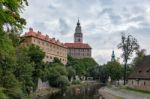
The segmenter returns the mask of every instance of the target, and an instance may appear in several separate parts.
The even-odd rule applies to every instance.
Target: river
[[[94,84],[89,86],[87,85],[88,86],[83,86],[72,88],[70,88],[65,91],[55,94],[51,95],[47,95],[42,97],[36,98],[39,99],[103,99],[99,97],[101,97],[99,93],[98,94],[98,89],[102,86],[99,84]]]

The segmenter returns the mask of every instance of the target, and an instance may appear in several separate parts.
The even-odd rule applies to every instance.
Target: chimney
[[[47,36],[46,34],[45,39],[48,40],[49,38],[48,34]]]
[[[55,40],[55,38],[52,38],[52,40]]]
[[[41,33],[42,32],[38,31],[38,35],[41,35]]]
[[[33,28],[30,27],[29,30],[29,32],[33,32]]]
[[[56,41],[59,42],[59,40]]]

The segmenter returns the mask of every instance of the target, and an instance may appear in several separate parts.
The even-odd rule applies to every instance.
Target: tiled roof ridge
[[[91,50],[91,46],[87,43],[78,43],[74,42],[76,43],[64,43],[65,46],[69,48],[90,48]]]
[[[42,40],[46,41],[50,43],[53,43],[60,46],[65,47],[67,47],[63,44],[65,43],[60,42],[60,41],[55,39],[54,37],[52,38],[48,37],[50,36],[46,34],[47,35],[43,35],[40,31],[35,32],[33,29],[34,28],[29,28],[29,31],[28,32],[24,32],[26,33],[22,36],[30,36],[35,37]]]

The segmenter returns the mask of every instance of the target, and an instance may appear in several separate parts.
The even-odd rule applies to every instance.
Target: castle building
[[[86,43],[83,43],[83,37],[82,28],[81,28],[79,20],[78,19],[77,25],[75,29],[74,38],[74,43],[65,43],[65,45],[68,49],[68,55],[69,55],[75,58],[87,58],[91,57],[92,49],[90,45]]]
[[[22,46],[28,46],[32,44],[39,46],[43,51],[44,53],[45,51],[45,57],[43,61],[46,62],[52,62],[55,57],[59,59],[63,64],[66,64],[67,62],[67,49],[64,44],[60,42],[61,41],[54,39],[56,38],[51,38],[47,35],[42,35],[42,33],[38,31],[38,32],[33,31],[33,30],[31,27],[28,32],[24,33],[26,34],[21,37],[24,38],[24,43],[23,41]]]

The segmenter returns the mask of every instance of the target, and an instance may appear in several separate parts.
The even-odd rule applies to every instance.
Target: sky
[[[114,50],[117,58],[121,60],[121,55],[122,51],[117,48],[117,46],[121,41],[121,33],[126,33],[127,35],[131,35],[135,37],[138,41],[140,45],[141,49],[146,49],[146,54],[150,54],[150,43],[149,45],[150,39],[150,0],[28,0],[29,4],[29,6],[25,7],[23,11],[22,16],[26,19],[27,23],[25,27],[24,32],[28,31],[28,28],[31,27],[36,31],[40,31],[44,34],[48,34],[50,37],[54,37],[65,43],[66,42],[73,42],[73,36],[78,18],[79,17],[84,37],[84,41],[85,43],[89,43],[93,49],[92,50],[92,56],[99,64],[103,64],[111,60],[111,55],[113,48]]]

